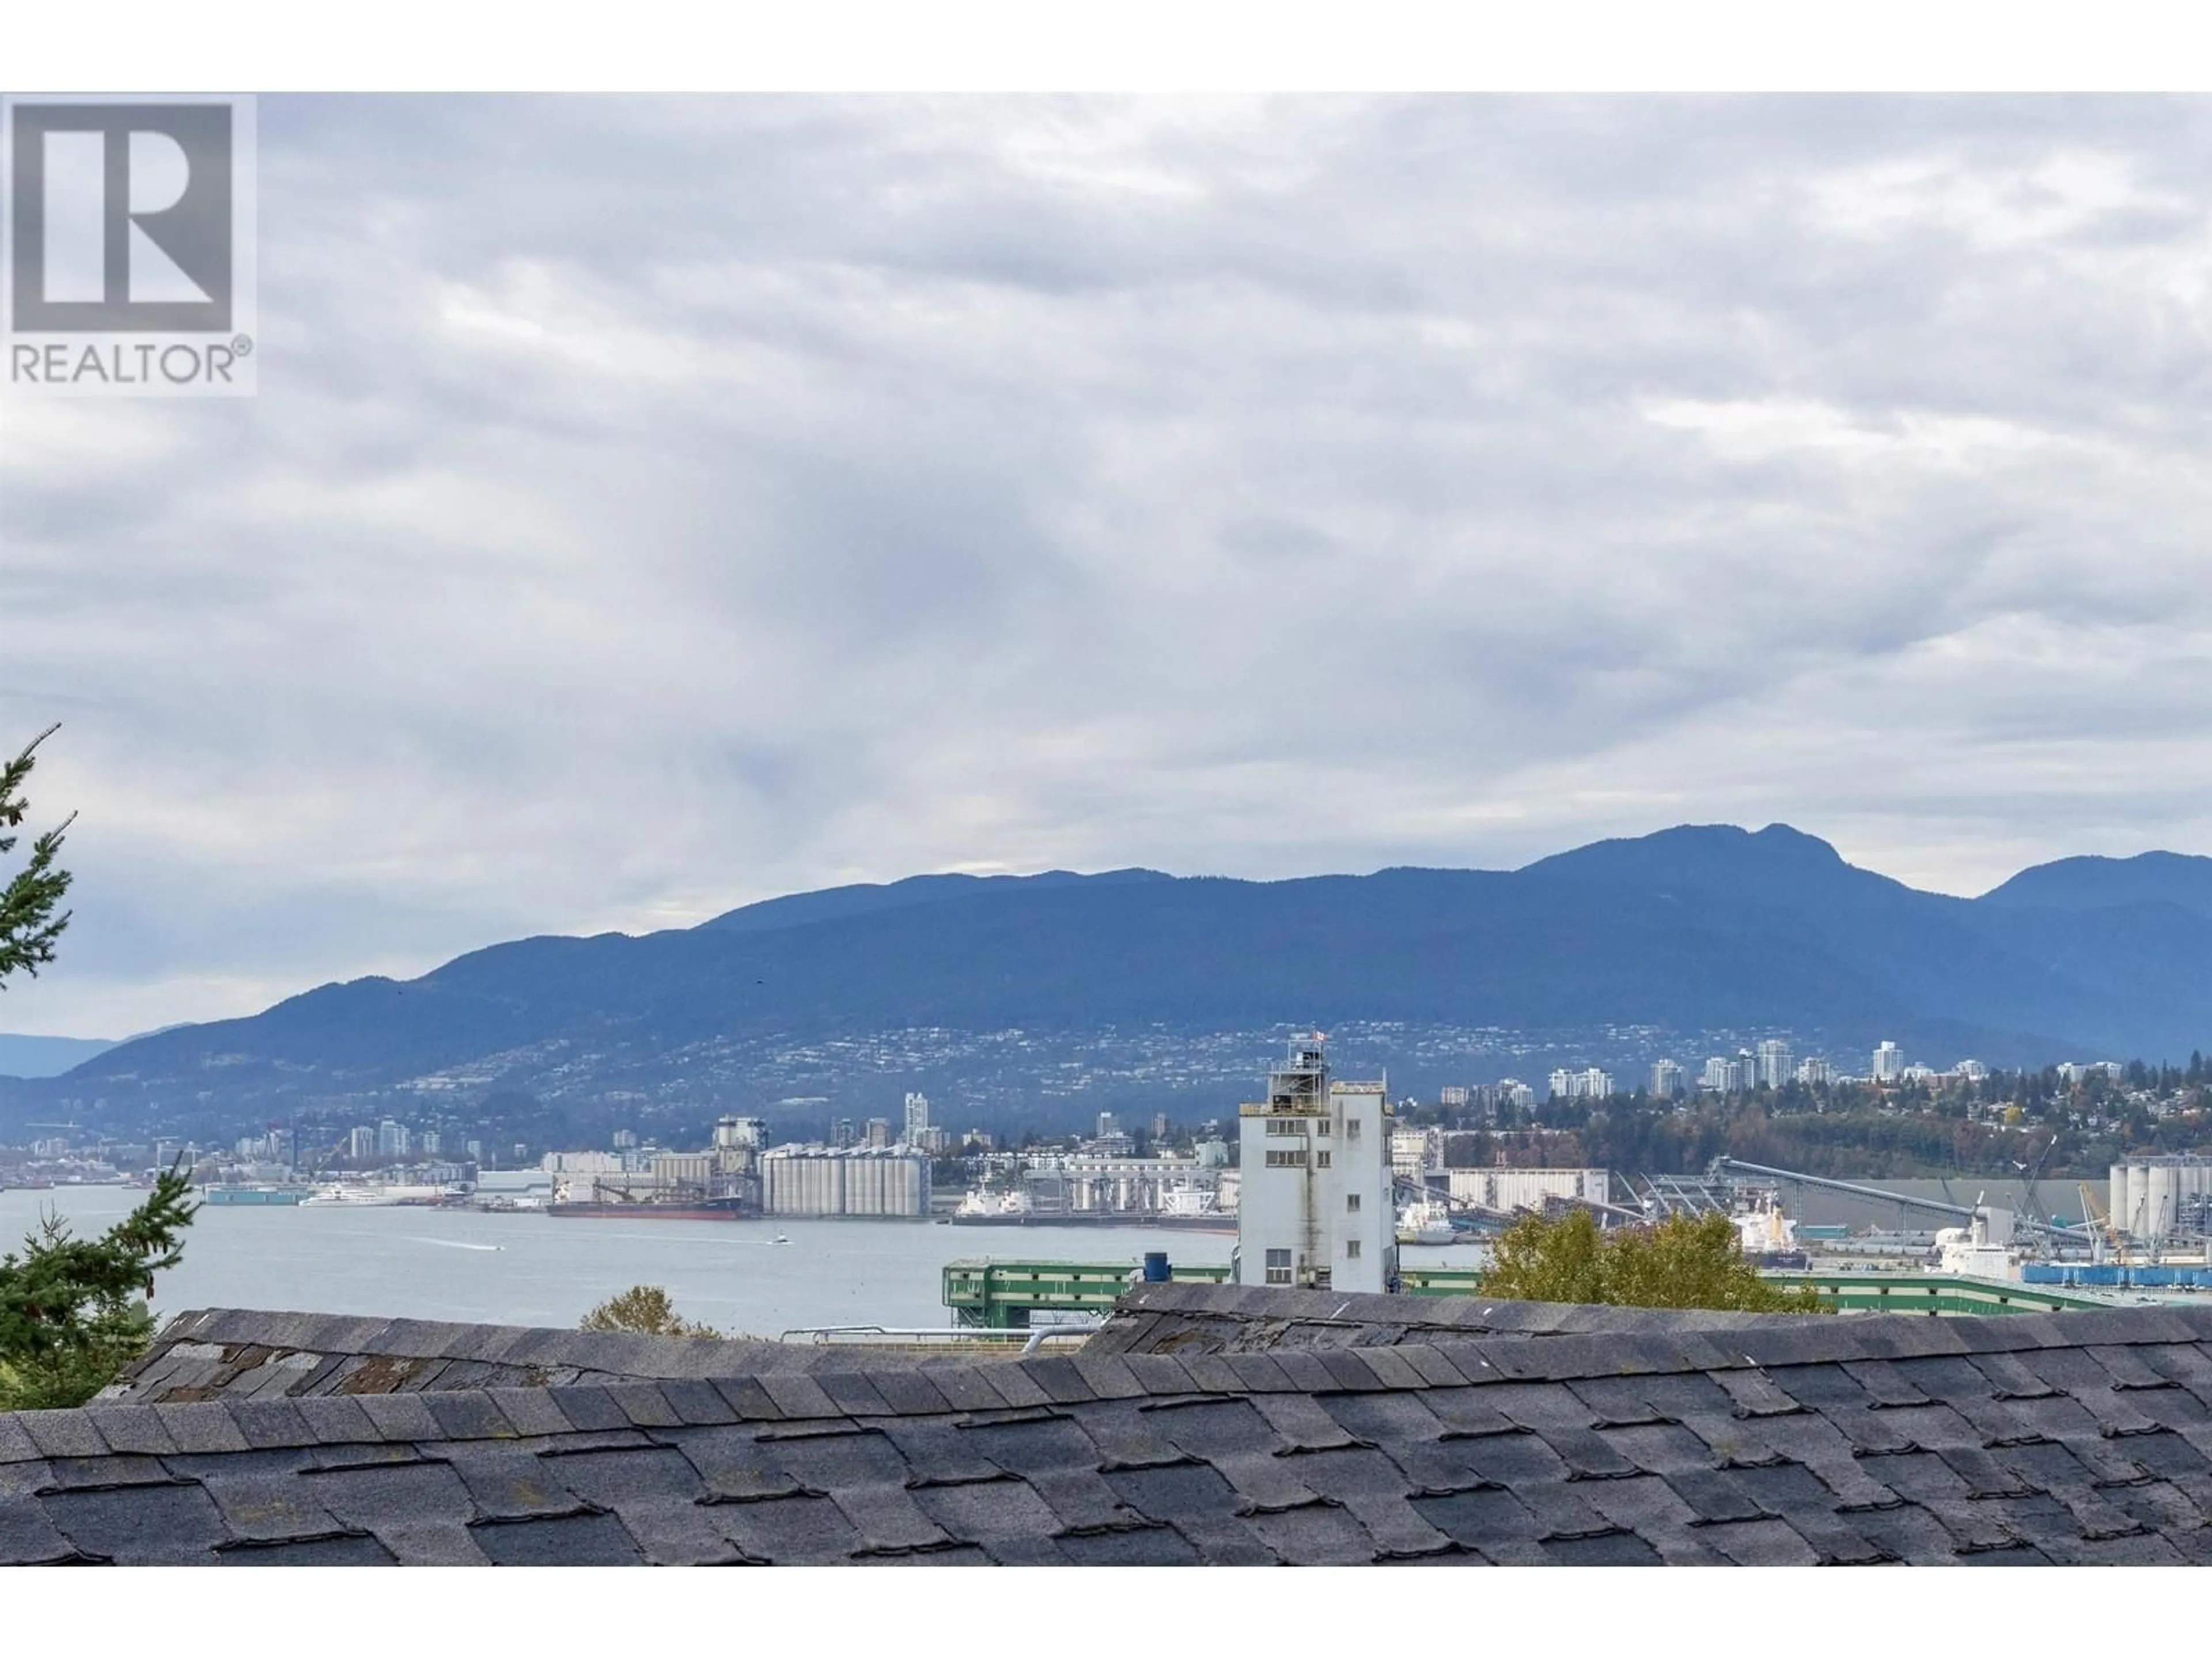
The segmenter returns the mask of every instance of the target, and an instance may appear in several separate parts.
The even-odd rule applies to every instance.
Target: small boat
[[[791,1242],[787,1236],[779,1231],[768,1242],[772,1244],[776,1245],[787,1244]]]

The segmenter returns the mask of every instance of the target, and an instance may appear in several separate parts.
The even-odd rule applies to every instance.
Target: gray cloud
[[[1582,840],[1689,820],[1792,821],[1891,874],[1961,892],[2065,852],[2212,848],[2204,392],[2212,381],[2212,106],[2198,100],[264,100],[262,110],[262,395],[245,404],[13,404],[0,419],[0,718],[24,731],[68,721],[39,777],[40,805],[80,807],[78,922],[60,968],[0,1005],[9,1028],[95,1033],[240,1012],[326,978],[403,971],[516,933],[676,926],[773,891],[933,869],[1127,865],[1267,876],[1409,862],[1511,865]]]

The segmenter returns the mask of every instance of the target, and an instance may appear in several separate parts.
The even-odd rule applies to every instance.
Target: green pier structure
[[[1141,1274],[1139,1263],[975,1260],[954,1261],[943,1268],[943,1301],[957,1326],[996,1330],[1025,1328],[1035,1311],[1103,1316]],[[1778,1283],[1809,1284],[1842,1311],[1981,1316],[2049,1313],[2124,1305],[2118,1299],[2075,1291],[1933,1273],[1814,1271],[1771,1273]],[[1470,1297],[1480,1294],[1480,1271],[1465,1267],[1407,1267],[1401,1273],[1401,1292],[1419,1296]],[[1231,1269],[1224,1264],[1170,1265],[1170,1282],[1226,1283]]]

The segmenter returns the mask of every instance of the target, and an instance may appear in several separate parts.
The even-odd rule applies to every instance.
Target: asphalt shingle
[[[823,1349],[210,1312],[173,1325],[138,1387],[211,1387],[219,1401],[0,1418],[0,1560],[686,1562],[1500,1561],[1504,1563],[2189,1562],[2212,1560],[2212,1319],[2198,1310],[1942,1322],[1911,1317],[1790,1320],[1152,1286],[1082,1355],[920,1365]]]
[[[209,1492],[197,1483],[167,1483],[47,1494],[42,1500],[46,1515],[55,1529],[82,1553],[124,1564],[211,1564],[215,1547],[233,1536]]]

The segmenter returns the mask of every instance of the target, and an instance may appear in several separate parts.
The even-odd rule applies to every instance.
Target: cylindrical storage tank
[[[2172,1164],[2161,1163],[2148,1165],[2148,1200],[2146,1206],[2149,1227],[2148,1238],[2163,1238],[2173,1231],[2176,1214],[2177,1170]]]
[[[2115,1164],[2110,1168],[2108,1204],[2108,1213],[2114,1225],[2124,1228],[2128,1225],[2128,1166],[2124,1164]]]

